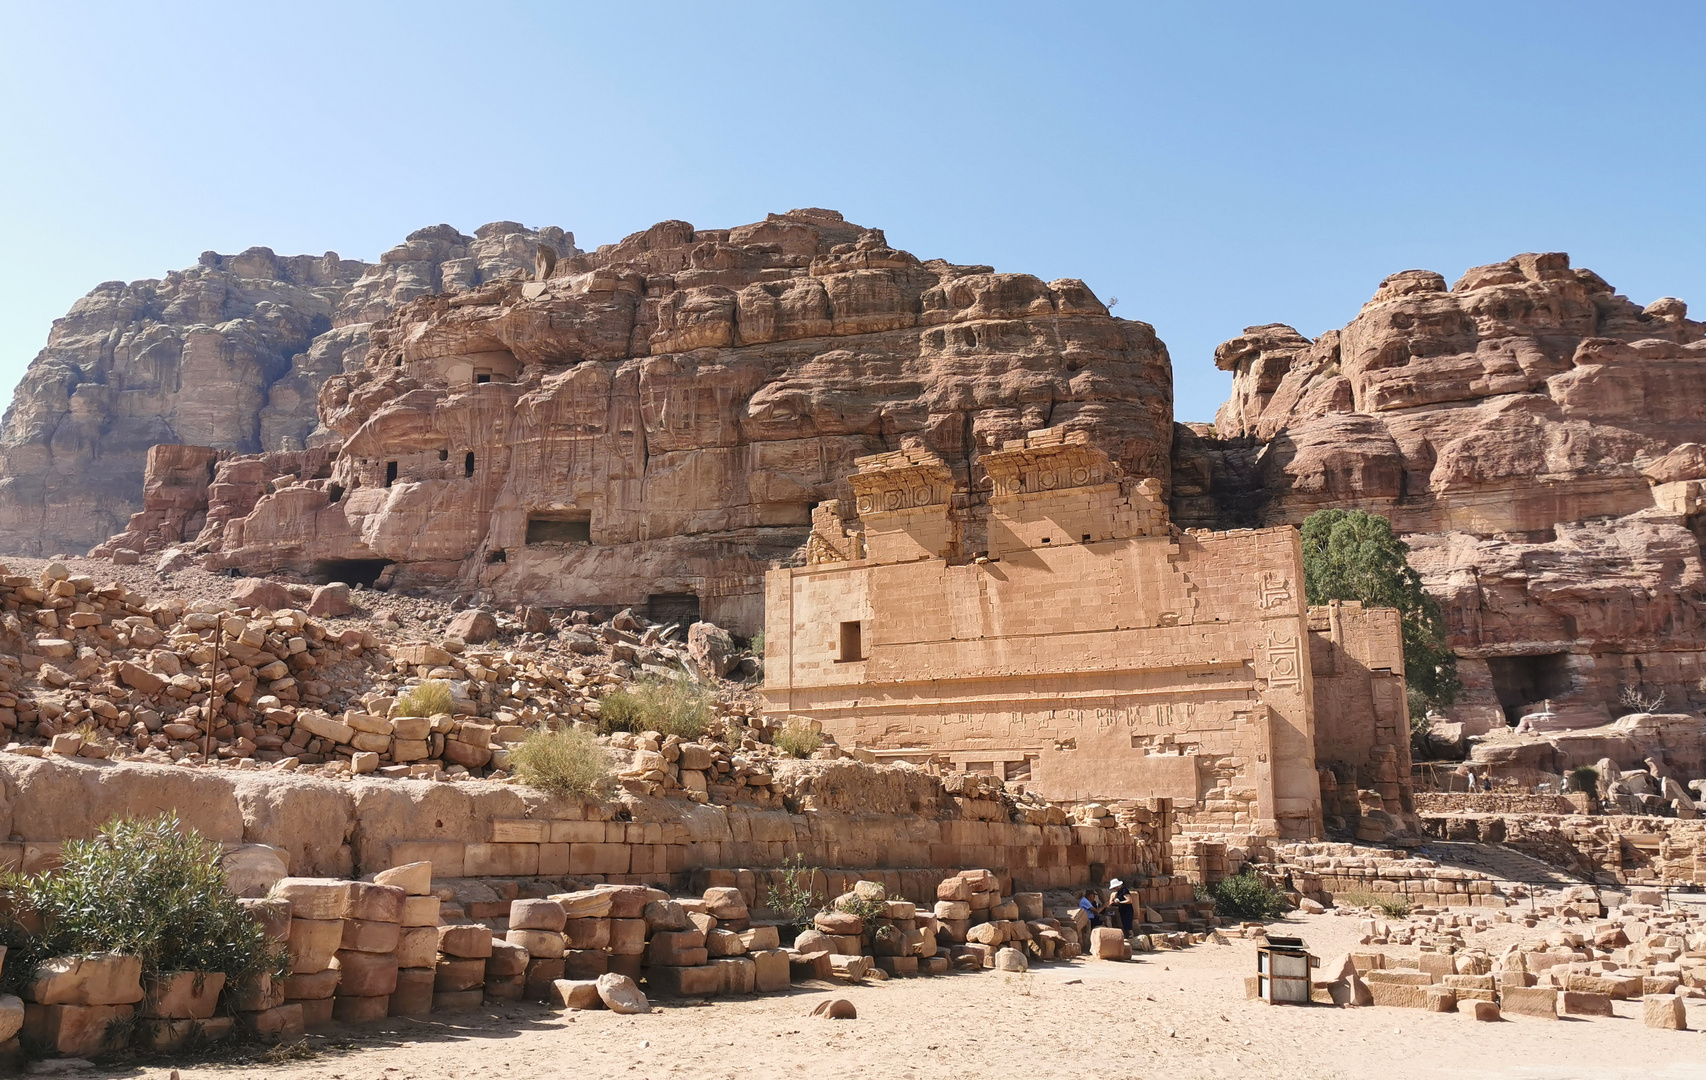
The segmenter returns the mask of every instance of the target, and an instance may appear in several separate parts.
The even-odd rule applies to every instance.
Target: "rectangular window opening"
[[[526,545],[549,544],[591,544],[590,511],[566,511],[530,514],[527,521],[525,541]],[[468,475],[472,475],[472,453],[468,460]]]
[[[850,662],[864,659],[862,647],[862,630],[861,623],[857,621],[842,621],[839,630],[839,662]]]
[[[490,373],[480,373],[475,376],[475,384],[490,384],[492,377]]]
[[[385,487],[390,488],[398,477],[398,464],[395,460],[386,463],[386,472]]]
[[[464,462],[464,473],[465,477],[470,477],[474,476],[475,470],[475,453],[470,451],[466,454]]]

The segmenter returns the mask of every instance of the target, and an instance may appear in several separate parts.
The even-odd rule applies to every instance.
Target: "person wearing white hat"
[[[1111,898],[1110,903],[1116,910],[1124,937],[1130,937],[1133,931],[1135,919],[1135,910],[1128,888],[1123,880],[1116,877],[1110,883]]]

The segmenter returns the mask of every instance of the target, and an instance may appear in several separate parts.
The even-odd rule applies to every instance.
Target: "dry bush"
[[[554,731],[542,725],[528,734],[521,744],[510,752],[510,771],[521,783],[558,796],[589,798],[602,794],[607,785],[611,767],[610,755],[588,730],[574,728],[564,728]]]
[[[824,744],[824,737],[808,725],[792,719],[779,731],[774,735],[772,742],[777,749],[795,758],[803,759],[809,757]]]
[[[1650,696],[1642,694],[1637,686],[1626,686],[1621,689],[1619,701],[1633,712],[1646,713],[1652,713],[1657,711],[1663,706],[1665,699],[1665,693],[1661,691],[1655,695]]]
[[[648,678],[626,688],[607,693],[599,702],[600,730],[607,733],[618,731],[638,732],[655,731],[666,736],[673,734],[685,740],[696,740],[709,730],[714,714],[714,695],[708,688],[693,682],[683,675],[672,679]]]
[[[450,684],[441,680],[431,680],[422,683],[398,697],[397,702],[400,714],[406,716],[426,717],[452,713],[454,700]]]

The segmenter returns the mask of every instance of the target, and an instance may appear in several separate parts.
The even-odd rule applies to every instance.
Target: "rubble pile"
[[[1413,904],[1448,906],[1478,906],[1502,908],[1509,902],[1493,879],[1476,871],[1442,865],[1437,861],[1399,849],[1377,848],[1337,842],[1311,842],[1276,845],[1273,854],[1277,865],[1289,873],[1298,892],[1323,904],[1331,904],[1335,895],[1362,893],[1393,896]]]
[[[1525,908],[1470,914],[1418,907],[1404,923],[1362,915],[1362,945],[1417,946],[1414,958],[1380,951],[1354,952],[1321,966],[1314,975],[1316,999],[1344,1005],[1386,1005],[1442,1012],[1467,1011],[1480,1020],[1515,1015],[1553,1019],[1563,1016],[1614,1016],[1613,1001],[1642,1001],[1641,1014],[1649,1028],[1687,1028],[1686,1000],[1706,1000],[1706,910],[1670,904],[1658,890],[1602,891],[1590,886],[1572,886],[1554,895],[1515,887],[1529,903]],[[1500,948],[1477,939],[1507,923],[1532,932]],[[1347,907],[1339,914],[1359,917]]]
[[[685,678],[703,683],[715,711],[711,729],[735,744],[679,749],[680,738],[621,734],[614,740],[626,785],[643,793],[748,799],[760,805],[780,805],[761,762],[773,731],[759,719],[757,702],[737,686],[702,674],[680,626],[654,626],[625,610],[603,623],[580,611],[559,620],[536,608],[512,616],[473,610],[457,613],[428,639],[404,640],[396,618],[354,619],[349,588],[290,586],[258,579],[241,582],[228,601],[155,599],[122,584],[103,584],[51,562],[35,577],[0,571],[0,724],[13,752],[291,770],[314,766],[334,776],[366,773],[432,779],[506,776],[508,749],[538,725],[597,724],[602,696],[644,678]],[[442,711],[423,710],[413,693],[426,682],[449,692]]]

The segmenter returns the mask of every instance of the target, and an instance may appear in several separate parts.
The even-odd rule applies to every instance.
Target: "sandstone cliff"
[[[397,305],[431,293],[463,291],[534,265],[540,243],[566,255],[573,252],[573,236],[554,228],[534,232],[512,222],[497,222],[468,237],[445,225],[419,230],[372,265],[336,255],[283,257],[258,246],[238,255],[203,254],[197,266],[154,280],[100,284],[55,323],[46,345],[19,384],[0,430],[0,551],[29,554],[85,550],[118,530],[141,507],[145,456],[155,444],[192,444],[248,452],[302,445],[319,434],[316,394],[327,377],[361,361],[367,347],[367,326]]]
[[[816,502],[851,496],[845,480],[857,456],[918,445],[944,456],[976,500],[990,489],[979,454],[1027,431],[1058,424],[1090,431],[1135,475],[1166,477],[1172,433],[1170,361],[1148,325],[1113,318],[1084,284],[918,259],[832,211],[798,210],[732,229],[707,230],[670,220],[585,256],[540,257],[529,281],[507,279],[409,301],[373,329],[363,364],[327,378],[319,396],[322,422],[343,442],[326,476],[306,462],[273,462],[247,486],[214,482],[199,547],[213,567],[443,587],[509,603],[701,605],[705,616],[747,633],[762,625],[762,572],[804,544]],[[145,527],[106,548],[162,545]],[[220,472],[254,464],[232,458]]]
[[[1700,503],[1706,456],[1706,326],[1688,319],[1683,301],[1665,298],[1642,308],[1561,254],[1530,254],[1471,270],[1449,288],[1440,274],[1412,270],[1388,277],[1350,325],[1312,341],[1283,324],[1253,327],[1216,349],[1216,365],[1235,374],[1233,392],[1213,426],[1182,427],[1174,448],[1174,515],[1182,525],[1294,524],[1321,507],[1356,507],[1388,515],[1413,547],[1413,561],[1445,608],[1468,694],[1454,714],[1476,731],[1552,704],[1560,724],[1603,723],[1618,711],[1626,688],[1677,707],[1706,703],[1696,684],[1706,672],[1706,581],[1699,542],[1706,529]]]

